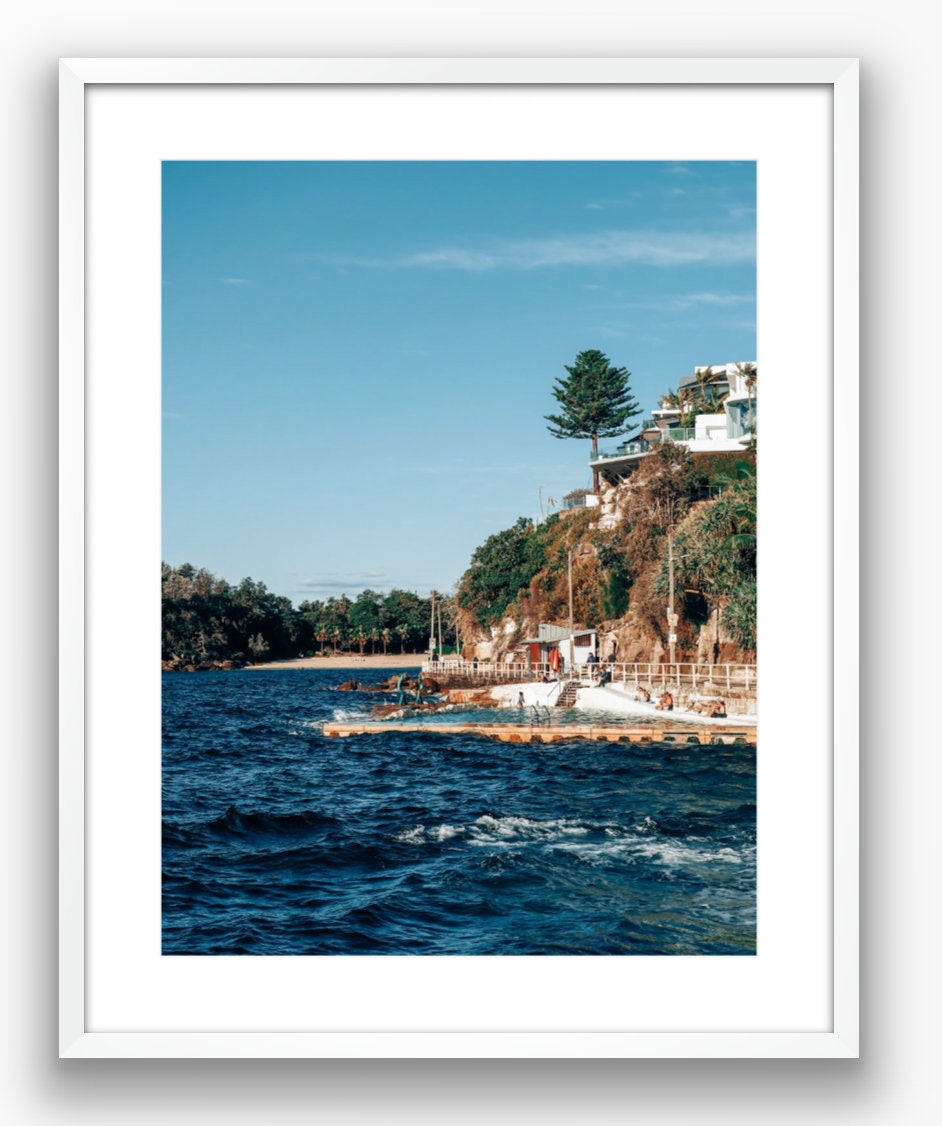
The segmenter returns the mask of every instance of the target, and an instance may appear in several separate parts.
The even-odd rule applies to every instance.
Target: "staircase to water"
[[[555,707],[560,708],[569,708],[575,705],[580,684],[578,680],[569,680],[563,686],[555,702]]]

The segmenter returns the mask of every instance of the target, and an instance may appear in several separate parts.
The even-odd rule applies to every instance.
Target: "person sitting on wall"
[[[707,718],[716,717],[722,718],[727,716],[725,702],[721,699],[714,699],[709,705],[706,714]]]
[[[645,688],[639,685],[636,692],[635,699],[637,701],[648,703],[650,702],[651,696],[650,692]]]
[[[611,682],[612,676],[611,669],[605,669],[598,679],[598,684],[600,688]]]
[[[665,690],[661,695],[656,706],[656,710],[668,711],[673,710],[674,704],[672,694],[668,691]]]

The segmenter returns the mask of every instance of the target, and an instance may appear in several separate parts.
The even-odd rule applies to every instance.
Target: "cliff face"
[[[575,620],[575,628],[595,628],[599,638],[599,651],[604,660],[611,650],[614,642],[617,646],[617,659],[621,662],[658,663],[669,658],[664,605],[665,627],[663,635],[640,614],[630,610],[622,617],[590,621]],[[464,656],[483,660],[502,661],[520,650],[524,639],[536,636],[539,624],[547,619],[507,616],[489,632],[466,622],[461,635],[468,639],[464,646]],[[723,629],[721,617],[715,611],[702,626],[691,645],[677,644],[676,657],[679,662],[718,663],[750,663],[756,660],[755,650],[744,649]],[[562,619],[556,624],[564,624],[569,619]]]
[[[626,483],[605,490],[598,506],[550,518],[521,541],[520,556],[536,562],[532,568],[508,572],[522,581],[497,616],[488,621],[487,607],[467,596],[473,568],[488,565],[477,557],[459,587],[458,602],[467,655],[498,661],[519,650],[524,639],[535,636],[540,622],[569,623],[569,567],[571,558],[574,625],[598,630],[600,655],[606,657],[616,642],[619,661],[658,662],[668,656],[667,616],[670,542],[673,546],[677,631],[676,660],[709,663],[754,661],[755,489],[754,469],[738,461],[739,479],[732,472],[733,462],[712,471],[717,483],[712,483],[683,451],[669,454],[679,467],[670,480],[683,476],[683,495],[666,493],[657,475],[658,465],[653,458]]]

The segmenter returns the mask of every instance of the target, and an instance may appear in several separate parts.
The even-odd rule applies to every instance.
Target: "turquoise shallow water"
[[[320,733],[326,720],[367,715],[376,695],[335,690],[351,673],[343,670],[288,670],[163,676],[163,951],[168,954],[662,954],[747,955],[755,952],[755,749],[747,746],[615,745],[594,743],[506,744],[475,736],[409,732],[331,740]],[[511,710],[444,713],[451,718],[531,722]],[[568,713],[571,722],[586,723],[586,713]]]

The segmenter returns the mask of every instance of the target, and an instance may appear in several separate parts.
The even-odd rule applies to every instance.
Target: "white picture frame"
[[[346,1058],[599,1057],[785,1057],[852,1058],[858,1055],[858,819],[857,635],[858,125],[858,66],[853,59],[120,59],[62,59],[60,73],[60,1052],[62,1058],[131,1057],[327,1057]],[[222,116],[239,91],[328,88],[335,99],[369,90],[408,88],[414,98],[443,87],[495,97],[517,88],[549,92],[643,89],[654,99],[680,91],[785,91],[824,90],[831,99],[831,145],[826,155],[833,241],[817,250],[833,264],[830,282],[833,410],[823,441],[833,440],[833,485],[809,504],[833,532],[817,560],[820,586],[830,600],[833,649],[819,656],[829,680],[811,724],[831,751],[830,791],[816,787],[815,800],[828,813],[832,850],[830,869],[821,878],[830,898],[816,910],[817,983],[827,987],[815,1010],[826,1015],[805,1028],[798,1014],[792,1019],[732,1028],[682,1027],[621,1028],[616,1017],[602,1028],[564,1010],[547,1019],[489,1028],[476,1023],[397,1028],[384,1018],[351,1027],[305,1029],[302,1016],[289,1027],[274,1027],[270,1018],[231,1014],[216,1028],[175,1026],[173,1020],[96,1020],[92,1000],[104,973],[89,920],[92,883],[100,887],[102,846],[88,844],[115,806],[88,785],[101,729],[101,699],[95,697],[104,652],[94,556],[102,527],[124,518],[136,507],[132,474],[118,482],[97,452],[111,441],[111,456],[160,461],[152,428],[122,425],[101,409],[109,385],[97,385],[96,349],[102,349],[102,311],[87,308],[97,240],[126,236],[138,208],[153,213],[154,197],[135,197],[126,215],[88,218],[87,203],[99,175],[89,99],[108,91],[139,91],[154,103],[194,88],[211,88]],[[122,556],[130,605],[145,586],[159,531],[148,526]],[[132,406],[142,419],[159,412],[159,378],[134,389]],[[265,113],[253,112],[241,132],[256,134],[258,159],[274,159],[279,149],[259,132]],[[377,974],[400,974],[412,982],[417,960],[395,960],[375,968]],[[155,831],[131,809],[118,822],[139,838]],[[126,675],[147,682],[142,699],[152,702],[156,672],[142,663]],[[159,368],[159,334],[140,342],[144,366]],[[159,755],[132,784],[159,789]],[[445,160],[461,154],[461,138],[445,136],[438,142]],[[159,310],[159,277],[148,277],[144,300]],[[606,966],[587,968],[592,989],[606,990]],[[134,719],[159,732],[159,716],[148,706]],[[145,599],[140,618],[156,627],[155,603]],[[159,888],[159,872],[148,868],[138,878]],[[485,970],[503,983],[508,968],[499,964]],[[289,987],[293,966],[282,967],[278,981]],[[117,598],[124,595],[123,576],[115,578]],[[181,148],[190,158],[200,150],[191,143]],[[87,682],[73,672],[85,662]],[[533,989],[540,990],[539,968],[534,968]],[[244,959],[234,973],[249,975]]]

